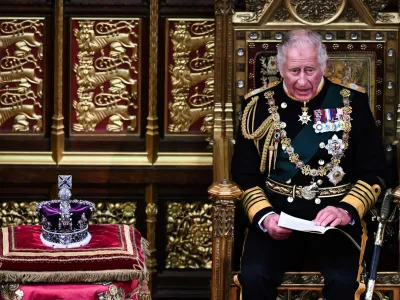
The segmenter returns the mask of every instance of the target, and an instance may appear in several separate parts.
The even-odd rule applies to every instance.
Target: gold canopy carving
[[[282,16],[281,10],[285,9],[298,24],[313,25],[323,25],[331,23],[337,20],[349,20],[348,22],[355,22],[350,17],[355,13],[362,23],[370,25],[379,24],[400,24],[399,12],[385,12],[383,11],[387,5],[388,0],[310,0],[306,1],[302,0],[281,0],[277,1],[271,0],[246,0],[246,11],[236,12],[233,16],[233,22],[237,24],[256,24],[258,25],[270,23],[283,22],[275,15]]]

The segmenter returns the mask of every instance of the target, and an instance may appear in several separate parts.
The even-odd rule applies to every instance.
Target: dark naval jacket
[[[324,77],[324,82],[318,93],[307,104],[310,121],[306,124],[301,122],[303,103],[293,99],[284,91],[283,82],[275,82],[266,87],[253,91],[246,96],[246,107],[239,126],[231,167],[233,179],[243,190],[242,204],[252,224],[257,225],[261,218],[272,211],[278,213],[282,211],[297,217],[313,220],[321,209],[329,205],[343,208],[358,222],[377,200],[383,186],[385,159],[379,131],[370,109],[367,94],[355,85],[345,86],[334,83]],[[281,124],[280,128],[284,130],[285,137],[290,139],[290,145],[294,153],[294,163],[289,160],[288,148],[282,149],[282,138],[280,130],[264,129],[267,118],[272,118],[271,101],[276,105]],[[332,162],[332,152],[328,146],[337,141],[343,152],[335,170],[328,169],[325,175],[311,176],[302,168],[302,164],[318,169]],[[345,131],[345,126],[337,127],[327,124],[336,120],[335,116],[343,113],[346,101],[349,120],[350,130]],[[302,197],[302,187],[317,186],[318,191],[312,199]],[[272,141],[270,145],[264,145],[267,138]],[[280,139],[279,144],[273,142],[276,138]]]

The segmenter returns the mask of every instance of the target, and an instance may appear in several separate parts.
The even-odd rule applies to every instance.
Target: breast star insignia
[[[308,125],[308,121],[309,122],[311,121],[311,117],[308,113],[307,111],[303,111],[302,114],[303,115],[298,115],[299,117],[299,121],[303,124],[301,125],[305,124]]]

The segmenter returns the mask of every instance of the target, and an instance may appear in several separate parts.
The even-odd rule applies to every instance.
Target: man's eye
[[[314,71],[314,69],[308,68],[304,71],[309,75],[312,74]]]
[[[293,73],[297,73],[295,74],[299,73],[299,69],[292,69],[291,72]]]

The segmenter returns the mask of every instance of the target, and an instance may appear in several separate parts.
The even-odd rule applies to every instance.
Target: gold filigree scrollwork
[[[173,98],[173,102],[169,102],[168,106],[170,111],[171,122],[168,127],[168,132],[188,132],[193,124],[203,118],[203,125],[200,130],[211,135],[213,123],[214,91],[214,23],[210,21],[196,22],[192,22],[180,21],[175,24],[175,30],[170,30],[170,35],[173,46],[173,64],[169,65],[170,76],[172,87],[171,94]]]
[[[369,8],[372,14],[372,15],[376,17],[380,11],[384,10],[387,5],[388,5],[389,1],[390,0],[362,0]]]
[[[21,225],[34,225],[39,224],[39,220],[35,213],[35,207],[39,202],[17,202],[11,201],[13,202],[4,202],[1,204],[0,219],[0,226],[3,227]]]
[[[132,42],[138,38],[135,31],[139,24],[137,20],[121,20],[119,21],[102,21],[97,23],[93,21],[78,21],[79,29],[74,28],[74,35],[78,44],[79,51],[77,55],[78,63],[73,66],[78,86],[77,95],[78,101],[74,100],[72,105],[75,110],[77,123],[73,124],[73,130],[79,132],[95,131],[97,125],[104,120],[108,119],[107,132],[123,132],[126,121],[128,123],[127,130],[131,132],[136,130],[137,122],[136,115],[131,112],[137,109],[135,102],[138,98],[137,91],[137,80],[133,78],[134,74],[139,74],[135,64],[138,60],[138,43]],[[128,48],[131,55],[127,54]]]
[[[399,285],[400,283],[400,275],[396,273],[392,273],[394,274],[378,274],[376,280],[376,284],[387,285]]]
[[[149,203],[146,207],[146,212],[148,221],[153,222],[157,221],[156,220],[156,216],[158,212],[158,209],[156,204],[154,203]]]
[[[319,23],[320,25],[329,23],[336,19],[342,12],[345,6],[346,2],[345,0],[312,0],[308,1],[300,0],[286,0],[286,4],[289,11],[296,19],[306,24],[314,25]]]
[[[257,22],[272,3],[274,1],[272,0],[246,0],[246,10],[247,12],[240,13],[236,13],[236,18],[242,23],[246,23]]]
[[[287,9],[288,8],[281,6],[283,7],[279,7],[275,12],[274,20],[281,22],[289,21],[290,19],[290,15]]]
[[[11,283],[9,284],[5,284],[1,285],[1,295],[3,300],[22,300],[24,296],[24,292],[23,291],[19,289],[19,284]]]
[[[98,300],[125,300],[125,292],[123,288],[119,288],[116,286],[112,284],[109,287],[108,291],[107,291],[103,293],[100,293],[96,296],[98,296]]]
[[[269,56],[265,55],[260,55],[256,58],[260,61],[261,67],[260,72],[261,76],[261,80],[263,83],[263,85],[266,85],[272,82],[276,81],[280,79],[278,76],[279,71],[276,62],[276,56],[274,55]]]
[[[11,21],[2,21],[0,27],[0,53],[2,58],[0,60],[0,127],[5,124],[8,120],[13,119],[12,132],[42,132],[42,109],[41,100],[43,93],[43,87],[41,75],[42,71],[41,65],[43,58],[43,43],[38,40],[42,35],[41,30],[43,29],[44,23],[40,20],[15,20]],[[30,120],[35,122],[31,129]]]
[[[299,285],[323,285],[324,283],[324,279],[322,275],[318,273],[319,274],[302,274],[296,273],[292,274],[290,273],[286,273],[283,278],[282,285],[290,285],[294,284]]]
[[[340,18],[337,19],[337,22],[341,22],[356,23],[360,22],[357,12],[354,8],[350,7],[346,7],[343,12]]]
[[[212,207],[211,204],[206,204],[198,202],[194,203],[185,203],[169,202],[167,211],[168,215],[167,233],[168,243],[167,248],[168,256],[166,260],[166,268],[211,268],[212,264],[211,253],[212,255],[212,242],[211,238],[212,226],[211,211]]]
[[[135,211],[136,211],[136,202],[122,202],[114,203],[104,202],[96,203],[96,209],[91,219],[91,223],[104,224],[120,224],[135,225],[136,221]]]

